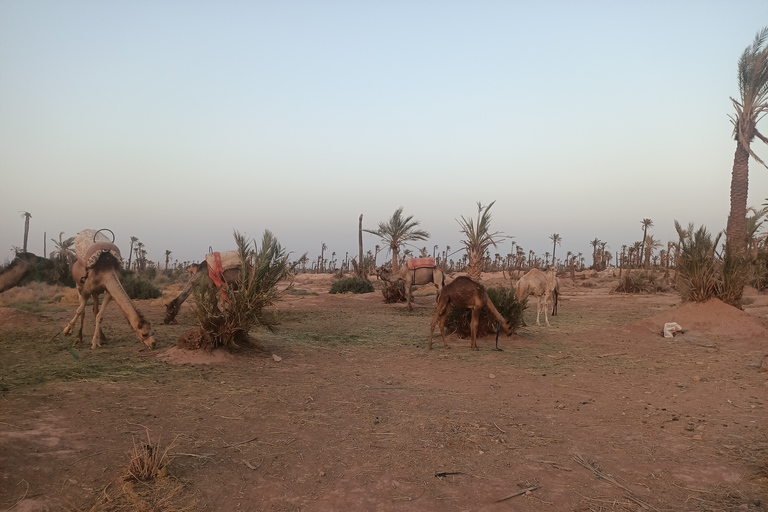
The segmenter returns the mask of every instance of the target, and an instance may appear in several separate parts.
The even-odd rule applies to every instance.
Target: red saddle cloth
[[[435,258],[428,257],[430,258],[409,258],[407,261],[407,266],[409,269],[428,268],[435,268]]]

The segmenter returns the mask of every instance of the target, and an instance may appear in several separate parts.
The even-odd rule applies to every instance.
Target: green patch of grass
[[[318,296],[318,293],[314,292],[308,292],[307,290],[301,289],[296,289],[292,288],[286,291],[286,295],[297,296]]]
[[[49,304],[40,302],[42,300],[34,299],[27,300],[19,300],[8,304],[7,307],[33,313],[58,312],[64,311],[67,309],[61,308],[52,308]],[[54,301],[58,302],[61,301],[62,296],[56,296]]]

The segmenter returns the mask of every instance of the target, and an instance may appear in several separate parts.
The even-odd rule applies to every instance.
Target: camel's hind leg
[[[109,292],[105,292],[103,303],[99,309],[98,304],[98,295],[94,295],[94,312],[96,312],[95,327],[93,336],[91,350],[101,346],[101,341],[107,341],[102,329],[102,322],[104,313],[108,304],[112,298]]]
[[[444,325],[448,315],[448,310],[449,304],[447,303],[438,302],[435,314],[431,322],[430,329],[430,335],[428,349],[432,350],[433,336],[435,327],[439,322],[439,327],[443,343],[445,348],[449,348],[444,333]]]

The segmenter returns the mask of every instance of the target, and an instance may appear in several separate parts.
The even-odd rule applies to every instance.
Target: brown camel
[[[445,338],[444,325],[450,310],[450,306],[467,308],[472,311],[471,320],[471,349],[478,350],[476,342],[477,329],[479,322],[481,309],[486,308],[497,319],[507,335],[511,335],[511,328],[488,297],[484,287],[480,284],[465,276],[459,276],[452,282],[444,286],[439,296],[436,311],[431,323],[430,330],[429,349],[432,350],[433,335],[435,327],[439,323],[440,332],[445,348],[449,348]]]
[[[77,234],[75,241],[77,258],[72,268],[72,274],[76,284],[79,297],[79,306],[73,318],[64,329],[64,335],[72,332],[79,317],[80,325],[75,344],[82,342],[82,335],[86,303],[89,298],[93,298],[93,310],[96,318],[91,350],[101,346],[101,341],[107,341],[102,329],[103,316],[109,302],[114,299],[125,315],[129,323],[141,341],[150,349],[155,349],[155,342],[150,322],[135,308],[120,282],[119,275],[121,260],[119,249],[97,230],[86,230]],[[103,303],[99,307],[99,296],[104,293]]]
[[[557,301],[557,295],[559,291],[559,284],[557,280],[556,270],[552,268],[545,273],[535,268],[534,268],[520,278],[515,285],[517,300],[521,301],[530,295],[536,296],[537,300],[537,311],[536,324],[540,326],[540,315],[543,310],[544,313],[546,326],[550,326],[547,315],[548,305],[553,298]]]
[[[412,297],[410,289],[412,285],[423,285],[433,283],[437,290],[439,296],[445,283],[445,277],[442,271],[434,265],[434,259],[430,258],[411,258],[408,265],[402,267],[395,273],[390,272],[387,268],[383,267],[376,269],[376,274],[379,279],[392,283],[399,281],[403,281],[405,286],[405,290],[408,308],[412,310]],[[431,265],[412,268],[412,265],[416,265],[418,261],[423,261],[425,260],[431,260]]]
[[[49,259],[37,256],[29,252],[18,252],[10,264],[0,274],[0,293],[14,287],[20,282],[34,269],[48,269],[53,267],[53,263]]]
[[[207,256],[213,256],[217,253],[207,255],[205,260],[201,263],[191,265],[188,269],[191,276],[179,295],[166,305],[166,311],[164,321],[165,324],[178,324],[176,317],[178,314],[181,306],[192,292],[195,285],[203,280],[207,279],[210,286],[215,285],[214,281],[210,277],[208,259],[212,259],[212,266],[215,267],[215,258],[210,258]],[[220,274],[219,279],[225,283],[231,285],[236,284],[240,278],[240,260],[238,251],[232,251],[220,254],[222,265],[219,270]]]

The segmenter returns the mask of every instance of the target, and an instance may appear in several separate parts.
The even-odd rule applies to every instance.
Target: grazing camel
[[[204,279],[209,278],[209,285],[236,284],[240,279],[240,259],[238,251],[230,251],[223,253],[214,253],[207,255],[205,260],[201,264],[191,265],[188,269],[191,276],[179,295],[166,305],[164,324],[178,324],[176,318],[181,306],[192,292],[195,285]],[[216,255],[219,254],[219,263],[217,264]]]
[[[399,281],[403,281],[405,286],[405,290],[408,308],[412,310],[412,297],[410,289],[412,285],[421,285],[433,283],[437,289],[438,298],[445,283],[445,277],[443,272],[439,268],[435,266],[434,258],[410,258],[407,265],[402,267],[395,273],[391,272],[383,266],[375,270],[378,279],[392,283]]]
[[[433,335],[435,327],[438,323],[444,347],[449,348],[445,338],[444,327],[446,320],[451,309],[449,306],[468,308],[472,311],[470,329],[471,327],[471,350],[478,350],[476,339],[477,329],[479,322],[481,309],[486,308],[497,319],[507,335],[511,335],[511,328],[488,297],[484,287],[478,283],[465,276],[459,276],[452,282],[444,286],[439,296],[436,311],[430,327],[429,349],[432,350]]]
[[[534,268],[520,278],[515,285],[517,301],[521,301],[530,295],[536,296],[537,300],[537,313],[536,324],[540,326],[540,315],[543,310],[544,313],[546,326],[550,326],[548,319],[547,313],[549,302],[554,296],[556,303],[559,292],[559,285],[556,274],[556,269],[552,268],[545,273],[535,268]],[[557,314],[553,311],[553,315]]]
[[[141,341],[150,349],[155,349],[155,342],[150,322],[136,309],[119,281],[119,272],[122,262],[119,249],[106,238],[99,230],[85,230],[77,234],[75,241],[77,258],[72,268],[72,274],[76,284],[79,297],[79,306],[73,318],[63,330],[65,336],[72,332],[78,319],[80,319],[80,325],[75,344],[82,342],[82,335],[86,303],[89,298],[93,298],[93,310],[96,318],[91,350],[101,346],[101,341],[107,341],[102,329],[103,316],[109,302],[113,299],[124,313],[129,323]],[[99,308],[99,296],[104,293],[103,302]]]
[[[15,286],[26,277],[29,272],[36,268],[41,269],[48,269],[53,267],[53,263],[49,259],[37,256],[29,252],[18,252],[7,268],[0,272],[0,293],[1,293]]]

